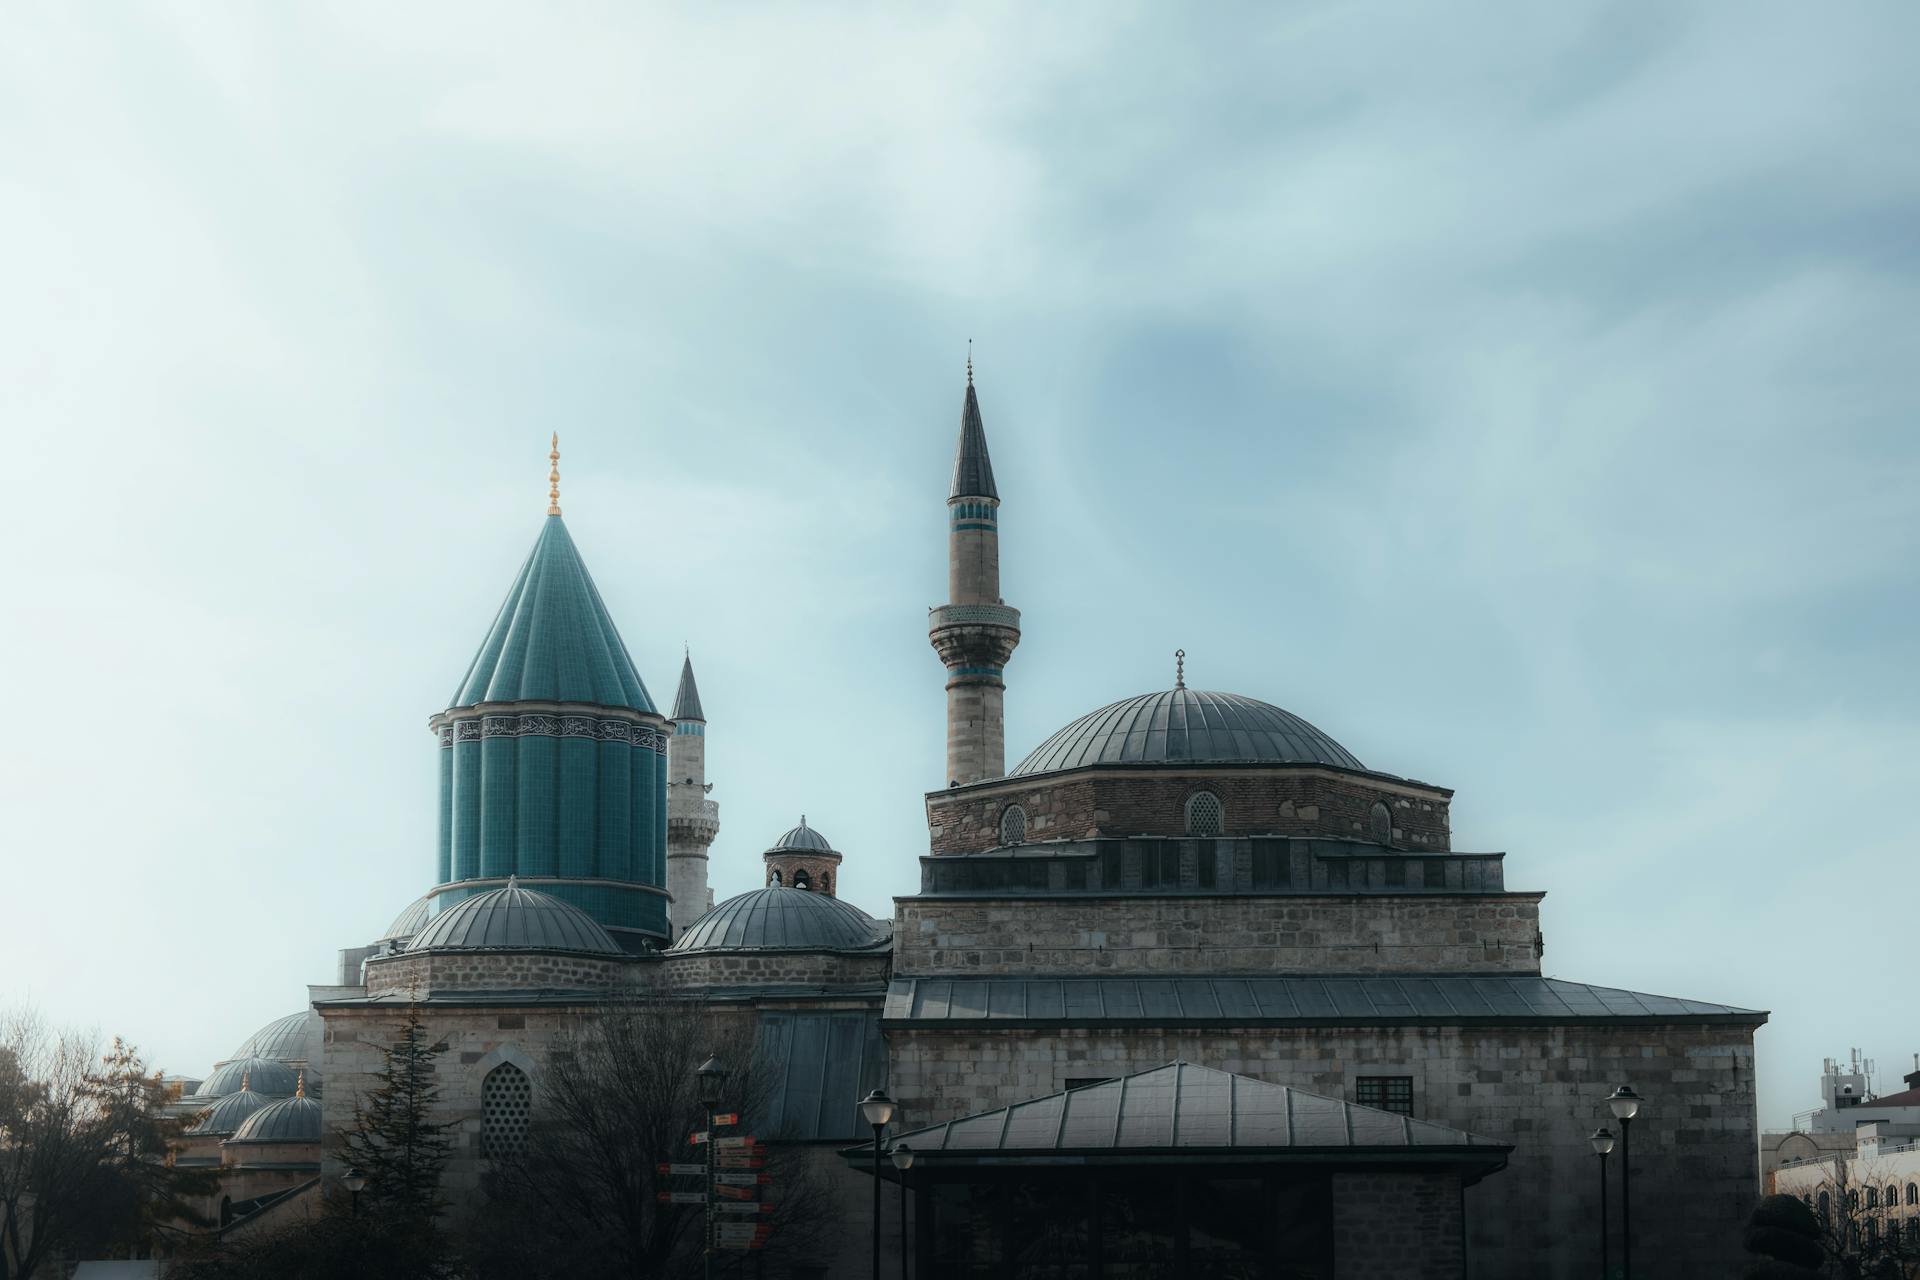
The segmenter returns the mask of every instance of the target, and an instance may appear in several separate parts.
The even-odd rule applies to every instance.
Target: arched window
[[[811,879],[805,869],[797,869],[793,878],[793,888],[804,891],[811,891]]]
[[[778,869],[774,869],[771,874],[770,884],[775,887],[779,887],[783,885],[782,873]]]
[[[831,896],[833,891],[830,873],[823,872],[820,879],[820,891],[826,895]]]
[[[999,833],[1002,846],[1020,845],[1025,842],[1027,826],[1027,815],[1020,805],[1008,805],[1001,814]]]
[[[1219,797],[1210,791],[1201,791],[1193,794],[1186,800],[1186,833],[1191,836],[1218,836],[1223,828],[1223,810]]]
[[[1907,1205],[1913,1205],[1920,1204],[1920,1183],[1910,1183],[1906,1185],[1905,1201]]]
[[[493,1159],[504,1159],[518,1154],[524,1149],[531,1107],[531,1083],[526,1073],[512,1063],[502,1063],[486,1074],[482,1084],[482,1145],[484,1154]]]
[[[1386,804],[1377,802],[1372,805],[1369,814],[1369,836],[1375,843],[1386,845],[1391,843],[1392,833],[1392,815]]]
[[[1869,1185],[1866,1189],[1866,1208],[1871,1209],[1879,1207],[1879,1187]]]
[[[1899,1203],[1898,1188],[1893,1184],[1887,1184],[1884,1193],[1884,1204],[1888,1207],[1896,1207]]]
[[[1817,1212],[1823,1221],[1827,1220],[1830,1214],[1830,1196],[1826,1190],[1820,1190],[1818,1197]]]

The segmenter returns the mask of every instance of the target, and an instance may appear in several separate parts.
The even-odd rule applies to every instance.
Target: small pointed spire
[[[807,819],[803,812],[800,819],[800,826],[803,830],[807,828]]]
[[[972,497],[998,498],[978,400],[973,380],[972,360],[968,357],[968,381],[964,393],[960,435],[957,443],[949,498]]]
[[[1176,649],[1176,689],[1185,689],[1184,674],[1184,662],[1185,654],[1183,649]]]
[[[690,659],[690,647],[684,657],[672,717],[676,721],[706,721]]]
[[[250,1081],[250,1070],[243,1072],[241,1092],[247,1092],[251,1090]]]
[[[518,891],[517,875],[510,873],[506,888],[511,891]]]
[[[304,1081],[305,1072],[302,1070],[297,1073],[297,1077],[295,1097],[305,1098]]]
[[[550,516],[558,516],[562,514],[559,504],[559,482],[558,461],[560,456],[557,439],[557,430],[552,435],[551,443],[549,480],[550,486],[550,503],[546,513]]]

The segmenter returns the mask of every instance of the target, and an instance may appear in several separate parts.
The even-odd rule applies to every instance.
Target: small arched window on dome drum
[[[811,891],[811,879],[805,869],[799,869],[794,873],[793,882],[793,888],[804,891]]]
[[[1223,828],[1223,809],[1219,797],[1210,791],[1200,791],[1189,796],[1186,802],[1185,821],[1186,833],[1191,836],[1206,837],[1218,836]]]
[[[531,1101],[531,1082],[527,1075],[513,1063],[501,1063],[489,1072],[482,1081],[482,1147],[485,1155],[496,1160],[509,1158],[523,1151],[530,1121]]]
[[[830,873],[823,872],[820,878],[820,892],[828,896],[832,896],[832,885]]]
[[[1392,816],[1388,806],[1380,801],[1372,805],[1369,814],[1369,834],[1372,841],[1382,845],[1390,845],[1392,838]]]
[[[771,873],[769,885],[780,888],[783,884],[782,874],[778,869],[774,869]]]
[[[1001,816],[999,828],[1000,842],[1002,846],[1013,846],[1023,844],[1026,838],[1027,816],[1023,807],[1017,804],[1006,806]]]

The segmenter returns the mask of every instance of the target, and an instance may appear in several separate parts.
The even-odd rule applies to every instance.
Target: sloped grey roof
[[[1615,1020],[1765,1022],[1766,1013],[1740,1007],[1640,993],[1538,976],[1462,975],[1428,977],[1281,976],[1199,976],[1176,978],[997,978],[965,979],[895,978],[890,985],[883,1015],[889,1020],[960,1025],[979,1023],[1137,1023],[1224,1022],[1236,1024],[1305,1023],[1558,1022]]]
[[[762,1061],[771,1064],[776,1076],[757,1133],[784,1140],[854,1139],[871,1134],[858,1113],[858,1100],[887,1083],[887,1055],[875,1012],[760,1013],[756,1049]]]
[[[296,1091],[297,1079],[295,1071],[284,1063],[273,1059],[258,1056],[237,1058],[221,1064],[201,1083],[192,1096],[204,1099],[221,1098],[241,1091],[244,1084],[254,1092],[271,1097],[289,1097]]]
[[[702,708],[689,654],[684,657],[672,717],[676,721],[690,720],[704,722],[706,718]]]
[[[521,888],[511,881],[508,886],[466,899],[440,913],[406,944],[406,951],[517,950],[619,956],[622,950],[605,929],[584,911],[550,895]]]
[[[1013,777],[1097,764],[1132,763],[1224,763],[1255,762],[1319,764],[1364,771],[1360,761],[1330,737],[1301,718],[1276,706],[1240,695],[1180,688],[1125,698],[1081,717],[1049,736],[1010,772]]]
[[[770,853],[789,850],[807,852],[834,852],[831,844],[824,835],[808,825],[806,817],[802,815],[800,824],[784,833],[766,852]]]
[[[707,950],[755,949],[823,951],[867,951],[886,945],[890,932],[854,907],[828,895],[789,887],[771,886],[729,898],[691,924],[670,949],[668,955]]]
[[[234,1133],[248,1119],[275,1100],[266,1094],[251,1090],[239,1090],[228,1094],[214,1102],[195,1124],[186,1131],[189,1135],[226,1135]]]
[[[309,1023],[315,1016],[305,1009],[275,1020],[253,1034],[231,1055],[231,1059],[258,1057],[289,1063],[306,1063],[309,1057]]]
[[[950,498],[977,497],[998,498],[976,393],[970,377],[965,391],[960,434],[956,449]]]
[[[319,1101],[303,1096],[297,1096],[268,1104],[253,1111],[234,1131],[229,1141],[235,1143],[318,1143],[322,1135],[322,1110]]]
[[[1147,1071],[973,1115],[897,1136],[918,1154],[1162,1151],[1185,1149],[1270,1151],[1381,1148],[1508,1148],[1503,1144],[1461,1130],[1177,1060]]]

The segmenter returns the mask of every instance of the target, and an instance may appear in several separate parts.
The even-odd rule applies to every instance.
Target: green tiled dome
[[[484,702],[542,701],[588,703],[654,713],[655,707],[561,517],[550,515],[449,706],[462,707]]]

